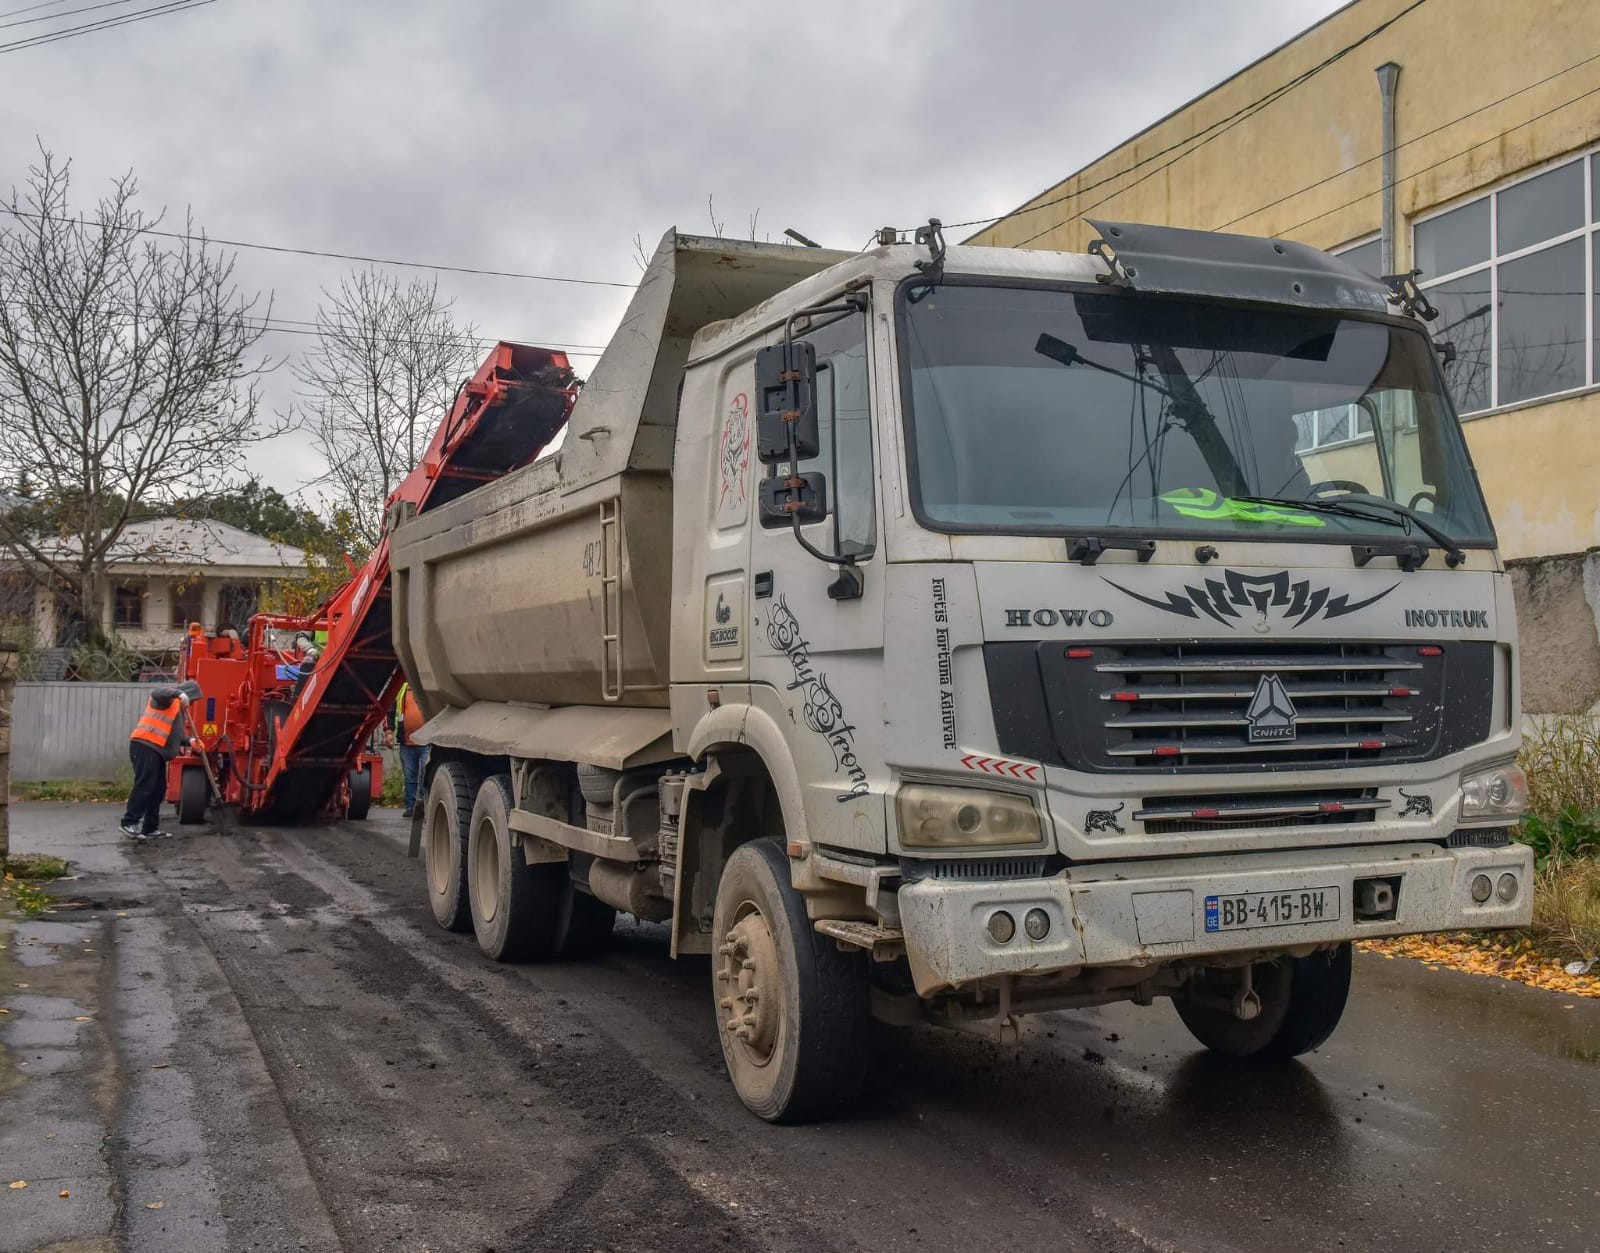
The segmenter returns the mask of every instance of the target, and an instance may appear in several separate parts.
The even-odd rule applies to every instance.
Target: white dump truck
[[[870,1018],[1010,1028],[1027,1011],[1166,999],[1207,1048],[1265,1062],[1311,1051],[1332,1033],[1347,1000],[1356,939],[1528,923],[1532,857],[1512,838],[1524,802],[1514,604],[1479,485],[1426,328],[1427,302],[1407,279],[1380,281],[1295,242],[1105,222],[1088,256],[946,245],[936,223],[855,254],[666,234],[552,454],[393,528],[394,642],[425,715],[432,775],[413,836],[435,917],[501,960],[580,956],[603,944],[620,910],[667,926],[673,954],[710,955],[709,1001],[735,1090],[754,1114],[776,1121],[824,1117],[858,1092]]]

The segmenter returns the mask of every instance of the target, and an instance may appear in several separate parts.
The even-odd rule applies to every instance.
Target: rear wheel
[[[181,773],[177,812],[180,825],[198,825],[204,821],[210,793],[210,785],[202,766],[185,766]]]
[[[713,958],[713,991],[724,1058],[736,1090],[748,1109],[769,1122],[802,1122],[828,1117],[854,1101],[865,1074],[869,1013],[869,990],[865,953],[844,953],[812,927],[802,899],[792,886],[787,858],[775,840],[759,840],[737,848],[724,869],[715,904],[714,931],[719,947]]]
[[[447,931],[466,931],[472,922],[467,889],[467,843],[478,778],[461,762],[444,762],[436,769],[427,795],[422,850],[424,876],[431,908],[437,923]]]
[[[362,820],[368,816],[372,799],[372,773],[369,765],[358,770],[351,771],[349,775],[350,799],[346,814],[347,819]]]
[[[1242,1019],[1220,1003],[1237,991],[1237,971],[1217,972],[1227,979],[1209,978],[1204,971],[1191,982],[1189,993],[1174,997],[1174,1006],[1187,1029],[1208,1049],[1231,1057],[1266,1063],[1282,1061],[1316,1049],[1329,1038],[1339,1022],[1348,998],[1352,969],[1352,946],[1348,942],[1331,951],[1255,964],[1252,969],[1252,989],[1261,1006],[1253,1019]]]
[[[468,843],[467,872],[472,923],[481,951],[497,962],[551,957],[558,949],[563,918],[563,894],[570,891],[566,862],[527,864],[521,848],[512,846],[508,815],[513,807],[511,779],[499,773],[482,781],[471,815]]]

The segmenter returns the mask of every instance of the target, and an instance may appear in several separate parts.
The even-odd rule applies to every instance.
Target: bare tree
[[[294,370],[302,388],[303,416],[330,468],[324,480],[334,509],[345,508],[354,520],[357,534],[373,545],[379,539],[382,505],[391,491],[419,460],[462,379],[470,374],[482,352],[471,328],[454,321],[451,302],[440,298],[436,281],[412,280],[403,286],[395,277],[370,270],[347,276],[334,291],[325,291],[317,316],[318,342]]]
[[[213,248],[189,219],[173,239],[151,235],[162,220],[137,208],[138,185],[130,173],[115,180],[90,217],[71,216],[70,166],[44,150],[23,188],[0,202],[0,451],[0,475],[29,494],[0,512],[0,547],[82,619],[89,644],[104,644],[101,616],[107,564],[130,555],[119,550],[129,521],[176,497],[204,492],[239,468],[250,444],[277,433],[258,422],[258,383],[271,364],[253,355],[271,307],[256,315],[257,297],[243,297],[233,280],[235,257]],[[161,559],[168,554],[141,551],[140,556]]]

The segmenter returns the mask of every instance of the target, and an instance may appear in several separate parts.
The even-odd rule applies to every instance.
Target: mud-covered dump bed
[[[685,236],[670,230],[662,240],[619,327],[574,405],[565,440],[557,453],[398,526],[393,537],[395,645],[430,720],[430,732],[453,727],[456,737],[492,738],[517,706],[615,705],[664,708],[667,704],[672,536],[671,470],[680,376],[694,335],[708,324],[736,315],[849,255],[826,250]]]

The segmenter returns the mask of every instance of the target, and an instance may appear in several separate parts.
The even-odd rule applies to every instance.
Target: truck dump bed
[[[516,728],[550,722],[540,712],[551,707],[607,705],[663,710],[667,704],[672,536],[671,472],[679,382],[694,334],[708,324],[734,316],[848,255],[833,251],[680,235],[669,230],[658,247],[614,336],[576,401],[560,451],[397,527],[392,538],[396,651],[430,721],[422,738],[437,743],[519,743]],[[640,741],[654,739],[665,718],[639,718]],[[559,756],[545,743],[527,755]]]

